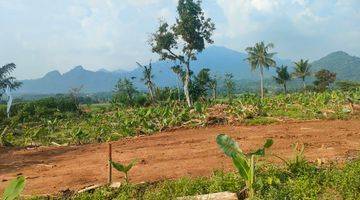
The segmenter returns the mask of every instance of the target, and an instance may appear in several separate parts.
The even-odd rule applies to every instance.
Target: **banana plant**
[[[20,176],[15,179],[12,180],[9,185],[5,188],[2,198],[2,200],[14,200],[18,198],[23,190],[25,186],[25,178],[24,176]]]
[[[237,169],[241,177],[245,179],[245,181],[248,197],[253,200],[254,196],[254,192],[255,172],[255,158],[265,156],[265,150],[271,147],[274,141],[268,138],[263,146],[263,147],[253,152],[246,154],[241,150],[237,142],[227,135],[223,134],[217,135],[216,141],[220,148],[226,155],[232,159],[234,165]]]
[[[125,175],[125,182],[129,184],[128,173],[132,168],[132,167],[136,165],[138,161],[137,160],[137,159],[130,161],[130,164],[127,165],[111,161],[110,162],[113,167],[120,172],[124,173]]]

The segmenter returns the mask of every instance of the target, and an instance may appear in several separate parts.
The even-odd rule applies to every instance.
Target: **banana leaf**
[[[5,190],[2,197],[2,200],[13,200],[19,197],[25,186],[25,177],[23,176],[21,176],[11,181],[7,188]]]

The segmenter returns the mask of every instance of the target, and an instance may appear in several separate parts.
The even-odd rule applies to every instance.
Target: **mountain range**
[[[81,66],[77,66],[62,75],[59,71],[51,71],[41,78],[29,80],[22,80],[23,86],[15,93],[22,94],[44,94],[67,93],[71,88],[83,86],[83,92],[87,93],[106,92],[111,91],[119,78],[128,77],[135,77],[134,82],[136,87],[141,90],[145,89],[144,84],[140,81],[142,74],[142,68],[136,68],[131,71],[118,70],[114,71],[110,71],[103,69],[96,71],[87,70]],[[195,74],[203,68],[209,68],[212,74],[221,77],[226,73],[232,73],[236,80],[256,81],[259,77],[257,72],[252,72],[248,64],[245,60],[247,54],[223,47],[215,46],[210,46],[198,55],[198,59],[190,64]],[[353,56],[341,51],[330,54],[316,61],[312,62],[312,70],[316,71],[320,69],[327,69],[337,73],[338,79],[360,81],[360,58]],[[168,61],[156,61],[153,65],[154,80],[157,86],[163,87],[166,86],[174,86],[179,83],[177,77],[172,71],[170,67],[175,63]],[[293,61],[276,57],[277,65],[282,65],[293,66]],[[275,73],[275,69],[270,69],[266,74],[265,78],[270,79]]]

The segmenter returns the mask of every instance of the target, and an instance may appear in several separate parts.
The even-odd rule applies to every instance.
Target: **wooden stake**
[[[111,184],[112,182],[112,163],[111,165],[112,157],[112,145],[110,142],[108,145],[108,160],[109,158],[108,163],[109,166],[108,171],[109,169],[108,174],[108,183]]]

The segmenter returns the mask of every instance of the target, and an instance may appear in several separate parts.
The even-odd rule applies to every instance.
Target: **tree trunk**
[[[184,91],[187,103],[190,108],[192,105],[192,104],[189,91],[190,74],[190,68],[189,63],[186,63],[185,79],[184,82]]]
[[[263,67],[260,67],[260,74],[261,88],[260,87],[261,93],[261,99],[265,98],[264,97],[264,91],[263,76]]]
[[[178,85],[177,90],[178,88],[178,99],[180,103],[181,100],[181,85],[180,85],[182,82],[181,77],[179,77],[179,81],[177,85]]]
[[[287,88],[286,83],[283,84],[284,90],[285,95],[287,92]]]
[[[155,97],[153,89],[153,87],[150,83],[148,86],[148,87],[151,99],[152,103],[153,102],[155,101]]]
[[[217,94],[217,92],[216,87],[211,88],[213,89],[213,93],[212,91],[213,95],[213,100],[216,100]]]
[[[303,82],[303,89],[306,90],[306,88],[305,77],[302,78]]]

